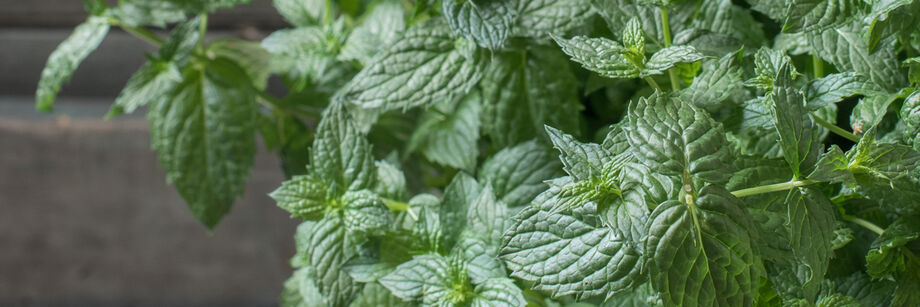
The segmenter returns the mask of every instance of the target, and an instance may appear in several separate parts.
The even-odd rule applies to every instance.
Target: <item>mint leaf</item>
[[[469,206],[467,217],[468,222],[463,237],[474,237],[480,239],[485,243],[494,246],[500,245],[502,235],[510,224],[509,218],[510,214],[506,204],[497,199],[490,185],[486,185],[482,190],[479,195]]]
[[[806,299],[811,300],[815,299],[825,275],[829,261],[833,254],[834,227],[835,223],[834,206],[824,195],[810,188],[797,188],[790,191],[785,202],[788,207],[787,215],[788,221],[787,227],[790,237],[790,247],[797,261],[801,261],[805,266],[799,269],[795,274],[802,288],[801,289]]]
[[[469,210],[470,207],[482,193],[483,189],[475,179],[465,173],[459,172],[452,180],[448,186],[444,189],[444,198],[440,205],[440,228],[444,231],[443,236],[444,247],[451,248],[456,244],[461,232],[467,227]]]
[[[87,20],[75,28],[73,33],[52,52],[47,61],[45,67],[42,71],[36,92],[36,108],[43,111],[49,111],[62,85],[70,79],[70,77],[80,64],[92,51],[96,49],[105,37],[110,27],[106,18],[98,16],[90,16]]]
[[[905,271],[910,267],[909,263],[916,260],[909,258],[910,250],[905,250],[908,243],[920,237],[920,227],[918,219],[914,217],[903,217],[896,220],[890,225],[885,230],[881,235],[872,242],[871,247],[866,257],[866,271],[868,275],[876,279],[891,276],[896,276],[900,273]]]
[[[498,147],[508,147],[538,137],[545,137],[542,125],[547,124],[568,131],[576,131],[579,127],[579,113],[583,108],[578,100],[577,81],[565,55],[554,48],[530,45],[525,52],[513,52],[495,53],[480,85],[485,102],[483,108],[483,130]]]
[[[548,34],[562,34],[578,28],[586,24],[593,12],[591,8],[591,2],[587,0],[557,1],[549,0],[534,0],[532,1],[518,1],[518,8],[519,16],[513,28],[513,34],[538,38]]]
[[[316,287],[313,281],[314,275],[310,268],[302,268],[295,271],[291,277],[284,283],[284,289],[281,295],[280,301],[280,305],[286,307],[322,307],[323,298]]]
[[[578,180],[589,180],[602,175],[606,163],[612,160],[613,156],[598,144],[578,142],[574,137],[554,128],[547,126],[546,130],[555,148],[560,151],[560,159],[566,172]]]
[[[513,207],[529,204],[531,200],[546,189],[547,185],[543,181],[553,178],[561,174],[561,165],[554,155],[543,145],[535,141],[528,141],[515,146],[506,148],[496,153],[482,164],[478,173],[478,181],[492,186],[496,195],[504,202]]]
[[[186,19],[185,13],[177,6],[172,3],[164,1],[152,1],[131,0],[119,2],[118,6],[110,9],[108,13],[117,20],[119,24],[133,27],[152,26],[160,28],[165,28],[168,23],[180,22]]]
[[[273,4],[276,9],[287,22],[295,26],[302,26],[300,27],[315,25],[321,20],[325,7],[325,3],[321,0],[273,0]]]
[[[475,47],[454,39],[446,25],[436,22],[428,22],[411,28],[396,42],[376,58],[375,62],[361,70],[337,95],[351,107],[372,114],[395,109],[405,109],[417,106],[430,106],[437,102],[464,96],[482,76],[483,58]]]
[[[471,307],[504,306],[523,306],[526,302],[519,288],[515,285],[513,280],[506,278],[493,278],[476,285],[474,290],[475,295],[471,303]]]
[[[377,195],[370,191],[365,190],[359,191],[348,191],[342,196],[341,201],[345,204],[343,216],[346,229],[352,232],[371,233],[378,232],[392,223],[390,212]]]
[[[658,205],[652,213],[648,223],[649,236],[646,242],[646,253],[651,259],[649,270],[652,286],[660,293],[665,306],[702,305],[717,305],[736,306],[752,304],[755,298],[753,294],[760,283],[759,271],[760,259],[755,252],[750,231],[753,226],[751,218],[745,210],[743,203],[721,187],[710,185],[702,188],[695,199],[688,196],[689,202],[668,201]]]
[[[312,80],[318,79],[330,69],[334,63],[336,50],[342,38],[342,33],[341,25],[334,25],[327,27],[313,26],[279,30],[274,32],[262,40],[262,47],[272,54],[272,67],[291,78],[301,78]]]
[[[311,153],[310,171],[330,182],[339,195],[345,191],[354,191],[372,188],[375,182],[376,171],[370,145],[363,135],[359,133],[350,116],[340,103],[335,103],[327,108],[317,128],[314,142]]]
[[[475,43],[486,48],[494,50],[502,47],[509,35],[517,13],[517,1],[497,0],[449,0],[442,2],[445,18],[453,31]]]
[[[380,196],[396,200],[408,199],[408,193],[405,175],[397,166],[385,161],[376,161],[377,171],[377,183],[373,190]]]
[[[662,174],[676,176],[691,175],[709,182],[726,182],[729,176],[725,169],[731,167],[730,159],[732,159],[721,125],[714,121],[706,112],[680,100],[666,97],[657,93],[647,98],[641,98],[630,106],[627,127],[629,141],[639,161]]]
[[[295,176],[289,180],[282,183],[283,185],[269,195],[278,203],[279,207],[291,213],[291,218],[298,218],[306,220],[319,220],[324,214],[334,196],[329,189],[328,183],[312,175]]]
[[[854,73],[838,73],[826,76],[822,78],[813,80],[805,87],[804,92],[809,110],[814,110],[837,103],[847,97],[858,95],[876,95],[885,92],[880,86]]]
[[[862,2],[855,0],[833,0],[829,1],[821,0],[793,0],[789,5],[782,31],[785,32],[821,31],[839,26],[853,20],[855,16],[859,16],[861,12]]]
[[[535,290],[551,292],[554,297],[573,295],[577,298],[597,297],[606,298],[629,291],[643,282],[641,257],[624,239],[611,229],[603,225],[595,214],[596,207],[592,204],[577,208],[570,213],[552,211],[561,189],[551,188],[536,198],[531,206],[526,208],[514,217],[514,223],[505,234],[501,256],[513,276],[532,283]]]
[[[314,281],[319,290],[323,295],[323,301],[330,306],[346,306],[361,290],[361,285],[354,281],[342,268],[347,261],[355,255],[357,244],[355,237],[347,232],[341,216],[332,216],[321,219],[312,229],[308,246],[309,266],[315,274]]]
[[[388,289],[396,296],[406,300],[417,300],[423,296],[428,300],[429,293],[433,293],[437,291],[443,291],[451,285],[449,283],[445,284],[445,280],[449,269],[447,260],[441,256],[433,255],[415,256],[412,260],[399,265],[397,269],[380,280],[381,284]]]
[[[832,183],[843,182],[848,182],[853,179],[852,174],[848,168],[849,161],[840,148],[833,144],[826,152],[821,155],[816,163],[816,167],[806,178],[814,180]]]
[[[711,111],[719,107],[723,102],[737,99],[745,95],[744,90],[741,85],[742,77],[742,70],[737,66],[738,59],[736,54],[727,54],[721,58],[704,61],[702,67],[702,72],[694,78],[690,86],[680,91],[679,96],[682,100],[693,103],[697,106]]]
[[[381,306],[404,307],[413,306],[408,302],[402,300],[390,293],[390,291],[378,283],[367,283],[363,288],[360,294],[347,306],[352,307],[374,307]]]
[[[662,74],[679,63],[692,63],[704,59],[703,54],[699,53],[693,46],[672,46],[660,50],[654,53],[646,63],[640,74],[641,77],[652,75]]]
[[[561,46],[563,51],[571,57],[573,61],[580,63],[584,68],[597,73],[602,76],[610,78],[637,78],[640,74],[640,67],[626,59],[622,54],[627,50],[620,43],[604,38],[591,38],[580,36],[576,36],[568,40],[557,37],[553,37],[557,44]]]
[[[812,171],[821,152],[820,136],[816,131],[817,127],[806,108],[804,98],[801,92],[792,86],[792,81],[790,77],[790,64],[785,64],[779,67],[773,90],[769,98],[770,105],[775,127],[778,133],[784,157],[796,177],[800,178]]]
[[[817,55],[836,66],[839,70],[854,72],[867,77],[872,81],[890,91],[898,89],[904,85],[906,81],[896,54],[893,41],[889,40],[884,41],[879,44],[878,50],[870,52],[862,30],[852,25],[847,27],[839,28],[833,31],[826,31],[808,35],[809,44]]]
[[[419,124],[409,141],[408,147],[410,151],[419,150],[428,159],[436,163],[464,170],[473,170],[476,164],[479,153],[477,144],[480,132],[480,118],[482,111],[482,98],[478,92],[472,92],[464,98],[458,101],[445,101],[434,106],[423,114],[419,120]]]
[[[401,32],[406,28],[406,24],[402,7],[397,1],[383,1],[373,6],[372,10],[365,14],[360,25],[354,28],[343,45],[339,57],[340,60],[356,60],[364,65],[371,65],[374,56],[382,49],[390,45],[398,39]]]
[[[148,111],[153,148],[158,152],[160,165],[166,169],[167,181],[175,185],[181,196],[185,199],[194,215],[208,228],[213,228],[230,209],[235,199],[240,196],[252,165],[256,148],[254,137],[257,121],[257,108],[254,92],[244,71],[233,63],[222,59],[208,62],[204,70],[188,69],[183,74],[183,82],[161,99],[154,100]]]

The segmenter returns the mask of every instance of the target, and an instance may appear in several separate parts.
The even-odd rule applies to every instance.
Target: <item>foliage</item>
[[[920,57],[920,1],[793,0],[703,1],[649,0],[416,0],[274,0],[276,9],[293,27],[274,32],[258,44],[235,39],[204,44],[208,13],[246,0],[123,0],[113,7],[99,0],[86,0],[91,16],[50,56],[36,94],[38,109],[48,110],[64,82],[114,25],[160,47],[127,83],[108,116],[146,109],[154,148],[167,175],[198,219],[211,229],[228,213],[250,173],[258,133],[268,149],[278,153],[288,180],[270,195],[279,207],[303,222],[295,235],[294,275],[285,283],[281,303],[287,306],[920,306]],[[265,91],[269,76],[279,76],[289,92],[279,99]],[[173,25],[167,38],[158,37],[149,28]]]

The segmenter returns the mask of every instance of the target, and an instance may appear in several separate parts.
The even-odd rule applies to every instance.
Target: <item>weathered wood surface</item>
[[[137,115],[106,121],[100,119],[107,107],[105,103],[64,99],[57,105],[55,114],[47,115],[33,111],[31,97],[16,98],[0,97],[0,306],[275,306],[284,281],[291,272],[287,259],[293,255],[293,235],[296,224],[265,195],[278,186],[283,179],[274,155],[259,152],[244,196],[211,234],[194,219],[173,188],[167,185],[149,145],[149,136],[143,116]]]

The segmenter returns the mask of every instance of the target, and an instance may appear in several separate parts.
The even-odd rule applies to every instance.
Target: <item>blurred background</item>
[[[277,157],[260,148],[245,194],[212,233],[195,220],[173,187],[166,184],[164,171],[157,166],[155,153],[150,150],[149,135],[143,110],[110,120],[101,119],[131,74],[145,62],[144,53],[156,50],[114,26],[100,47],[86,59],[63,88],[50,114],[35,111],[33,94],[48,55],[87,15],[80,0],[0,0],[0,306],[276,306],[284,281],[290,274],[289,258],[294,254],[293,234],[297,224],[266,195],[280,185],[284,178]],[[287,26],[271,6],[271,0],[254,0],[249,4],[210,15],[209,38],[232,37],[258,40],[275,29]]]

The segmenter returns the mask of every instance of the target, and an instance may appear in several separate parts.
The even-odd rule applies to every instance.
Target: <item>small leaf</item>
[[[444,247],[451,248],[455,245],[461,233],[467,226],[467,218],[471,204],[476,201],[482,191],[482,187],[477,183],[475,179],[465,173],[459,172],[444,190],[444,198],[440,205],[440,224],[443,231],[443,237]]]
[[[344,203],[344,224],[347,230],[355,232],[370,233],[378,232],[388,226],[392,223],[392,218],[388,209],[377,196],[373,192],[366,190],[359,191],[349,191],[344,194],[341,201]]]
[[[75,28],[73,33],[54,50],[49,57],[41,75],[36,93],[36,108],[43,111],[49,111],[63,83],[67,82],[80,64],[92,51],[96,49],[105,37],[110,27],[107,19],[99,16],[90,16],[86,21]]]
[[[291,213],[291,218],[298,218],[306,220],[319,220],[327,209],[330,198],[328,187],[328,183],[311,175],[305,176],[295,176],[281,184],[283,185],[269,195],[278,203],[279,207]]]
[[[509,35],[517,13],[516,1],[498,0],[448,0],[442,2],[444,15],[452,30],[479,45],[492,50],[498,49],[502,47]]]
[[[448,261],[444,257],[437,255],[422,255],[416,256],[410,261],[399,265],[397,269],[380,280],[380,283],[385,287],[390,290],[392,294],[403,299],[415,301],[436,291],[443,291],[451,286],[447,278],[449,267]]]
[[[613,155],[597,144],[579,142],[574,137],[552,127],[546,126],[546,130],[555,148],[560,151],[560,157],[565,171],[578,180],[589,180],[595,177],[603,175],[604,165],[612,159]]]
[[[777,72],[776,81],[769,99],[775,127],[778,133],[784,157],[797,178],[801,178],[813,170],[821,152],[822,145],[819,140],[820,136],[817,132],[817,127],[812,117],[805,107],[803,94],[791,85],[792,81],[790,77],[790,64],[783,64]]]
[[[287,22],[295,26],[308,26],[315,25],[321,21],[322,15],[326,8],[324,2],[321,0],[273,0],[273,4],[275,8]]]
[[[398,1],[383,1],[373,6],[371,11],[364,16],[362,22],[352,30],[342,48],[338,58],[341,60],[356,60],[364,65],[371,65],[374,57],[384,48],[392,44],[399,38],[399,34],[406,29],[406,24],[402,7]]]
[[[834,104],[840,101],[844,98],[856,95],[872,95],[881,94],[884,90],[879,86],[854,73],[838,73],[828,75],[822,78],[811,81],[806,87],[804,92],[809,110],[816,110],[825,106]]]
[[[821,181],[830,183],[847,182],[853,179],[852,174],[848,168],[848,160],[838,146],[832,145],[828,150],[819,157],[815,168],[806,178],[813,180]]]
[[[787,228],[790,235],[790,245],[794,256],[805,265],[794,273],[802,287],[801,289],[806,299],[811,300],[815,299],[825,275],[829,261],[833,254],[833,246],[835,223],[834,204],[818,191],[810,188],[797,188],[790,191],[785,202],[788,207],[787,217],[788,221]]]
[[[346,306],[361,290],[361,285],[356,282],[342,269],[346,262],[355,255],[358,243],[352,235],[347,233],[342,217],[338,216],[332,216],[321,219],[310,232],[309,250],[310,260],[309,264],[316,276],[314,278],[316,285],[323,295],[325,303],[330,306]]]
[[[573,61],[580,63],[584,68],[597,73],[602,76],[609,78],[637,78],[640,74],[640,67],[626,59],[622,54],[626,51],[625,47],[614,41],[604,38],[590,38],[581,36],[577,36],[567,40],[554,36],[553,39],[561,46],[563,51],[571,57]]]
[[[310,171],[316,176],[330,182],[339,195],[345,191],[354,191],[373,188],[376,180],[376,169],[372,155],[370,143],[357,130],[350,115],[340,103],[334,103],[326,109],[316,130],[316,134],[311,153]]]
[[[493,278],[476,285],[474,290],[475,294],[470,306],[475,307],[504,306],[524,306],[526,302],[522,294],[521,289],[516,286],[513,280],[506,278]]]
[[[650,59],[645,63],[645,67],[641,71],[640,76],[643,77],[653,75],[662,74],[679,63],[690,63],[705,59],[704,55],[700,53],[692,46],[673,46],[659,50],[654,53]]]
[[[783,27],[783,32],[792,32],[821,31],[839,26],[849,22],[853,20],[862,13],[860,9],[863,5],[862,1],[856,0],[792,0],[786,13],[786,18]]]

